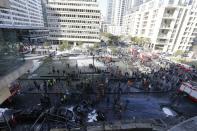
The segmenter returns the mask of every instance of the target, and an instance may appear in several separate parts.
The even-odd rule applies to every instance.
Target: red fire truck
[[[179,89],[180,92],[187,94],[192,101],[197,102],[197,82],[191,81],[187,82],[183,82]]]

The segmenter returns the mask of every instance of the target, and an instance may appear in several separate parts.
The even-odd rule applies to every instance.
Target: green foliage
[[[63,43],[59,45],[59,49],[60,51],[64,51],[66,49],[71,49],[71,45],[67,42],[69,41],[63,41]]]
[[[114,42],[116,42],[120,41],[121,37],[122,36],[116,36],[110,33],[103,33],[100,35],[107,37],[108,39],[108,43],[110,46],[114,44]]]
[[[103,32],[105,33],[101,33],[101,36],[103,36],[108,38],[113,35],[110,33]]]
[[[116,47],[110,47],[112,54],[116,54],[118,51]]]
[[[43,46],[46,47],[48,47],[50,44],[48,42],[44,42]]]
[[[119,41],[120,40],[120,36],[116,36],[112,35],[109,37],[113,42]]]
[[[84,42],[80,41],[76,44],[78,44],[78,47],[82,48],[83,44],[83,43]]]
[[[136,37],[131,37],[131,39],[130,39],[132,43],[137,44],[138,42],[138,37],[134,36]]]
[[[112,40],[108,40],[108,45],[111,46],[113,45],[113,41]]]
[[[95,43],[93,48],[95,48],[93,49],[99,48],[99,43]]]
[[[178,56],[184,54],[184,51],[180,50],[178,50],[173,54],[176,56]]]
[[[87,47],[87,48],[89,52],[93,52],[94,51],[94,47],[91,46]]]
[[[148,38],[143,37],[139,37],[135,36],[136,37],[131,37],[130,39],[132,43],[137,44],[143,46],[149,43],[150,43],[150,39]]]

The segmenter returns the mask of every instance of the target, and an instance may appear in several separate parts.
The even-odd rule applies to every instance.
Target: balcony
[[[165,7],[164,16],[165,17],[173,17],[173,16],[175,12],[176,8],[172,7],[167,7],[166,9]]]
[[[174,16],[174,11],[165,11],[163,17],[163,18],[170,19],[175,19]]]
[[[168,42],[161,41],[157,41],[157,44],[155,45],[164,45]]]
[[[162,51],[164,47],[165,46],[157,43],[155,46],[155,50],[159,50]]]
[[[159,45],[164,45],[168,43],[168,40],[167,39],[159,38],[158,38],[156,42],[158,46]]]
[[[165,34],[160,34],[159,33],[158,38],[165,39],[169,39],[169,35]]]
[[[160,28],[161,29],[171,29],[171,26],[167,24],[162,24]]]
[[[172,16],[170,15],[165,15],[164,14],[163,19],[169,19],[173,20],[177,18],[174,18],[173,14]]]
[[[193,31],[193,33],[196,33],[197,35],[197,31],[196,27]]]

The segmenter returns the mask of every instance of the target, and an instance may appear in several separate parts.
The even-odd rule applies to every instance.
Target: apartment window
[[[169,0],[169,4],[174,4],[174,0]]]

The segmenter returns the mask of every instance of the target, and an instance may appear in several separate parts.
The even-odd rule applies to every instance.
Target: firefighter
[[[48,87],[51,88],[52,88],[53,85],[51,80],[48,80],[47,83]]]
[[[66,71],[64,69],[63,72],[63,76],[65,76]]]
[[[55,72],[55,67],[53,65],[52,70],[53,74],[55,74],[56,70]]]
[[[48,86],[46,81],[44,81],[44,92],[47,93],[47,90]]]
[[[40,88],[40,85],[35,81],[33,82],[35,87],[36,87],[39,92]]]
[[[61,97],[61,103],[64,104],[66,103],[67,99],[66,93],[65,95],[64,93]]]
[[[54,77],[53,79],[53,85],[57,84],[56,83],[56,79]]]

